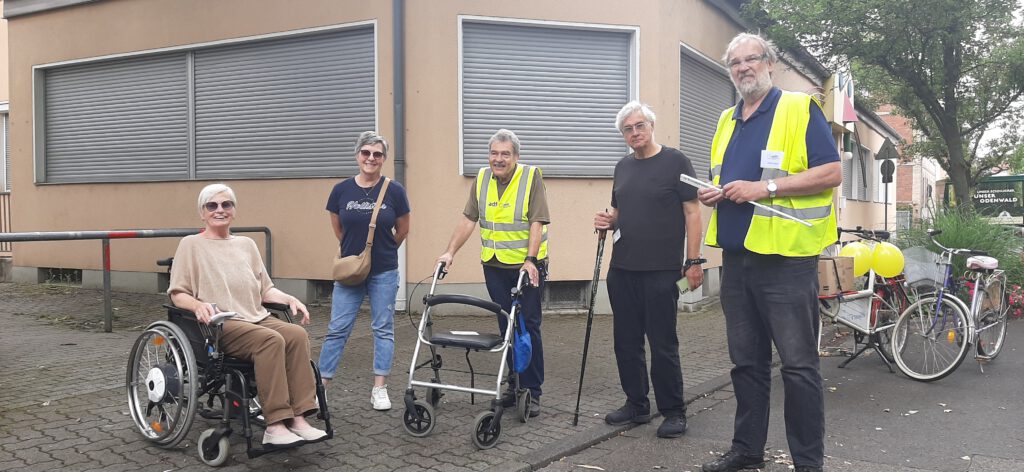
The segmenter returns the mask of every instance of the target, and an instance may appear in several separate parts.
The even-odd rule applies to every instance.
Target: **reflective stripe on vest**
[[[802,219],[812,224],[810,228],[762,209],[755,207],[743,246],[753,252],[763,254],[776,254],[793,257],[819,255],[823,249],[836,240],[836,217],[832,200],[834,190],[830,188],[817,194],[801,196],[779,196],[758,201],[782,212]],[[806,133],[810,116],[809,108],[812,98],[807,94],[783,91],[775,110],[766,149],[784,151],[782,169],[762,169],[761,180],[776,179],[808,170],[808,161],[806,143]],[[712,144],[711,157],[711,175],[713,185],[720,185],[721,169],[726,151],[736,124],[734,107],[722,112]],[[712,213],[705,241],[708,246],[717,246],[717,221],[718,213],[716,208]]]
[[[487,261],[495,258],[504,264],[522,264],[528,253],[530,226],[528,216],[530,199],[529,190],[532,186],[535,176],[540,174],[540,169],[532,166],[518,164],[516,169],[504,193],[499,196],[497,182],[488,166],[479,170],[476,185],[476,194],[478,202],[481,245],[481,261]],[[544,259],[547,255],[547,225],[543,225],[540,249],[537,258]]]

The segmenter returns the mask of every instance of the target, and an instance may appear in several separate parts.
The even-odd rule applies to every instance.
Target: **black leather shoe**
[[[684,415],[666,416],[657,431],[657,436],[660,438],[675,438],[683,436],[686,432],[687,428],[687,421]]]
[[[529,417],[531,418],[539,416],[541,410],[541,406],[539,397],[533,397],[531,394]]]
[[[765,463],[763,455],[746,455],[730,450],[721,457],[702,465],[703,472],[736,472],[742,470],[748,470],[761,469],[765,467]]]
[[[799,465],[795,467],[795,472],[823,472],[823,468],[818,466],[813,466]]]
[[[649,423],[651,419],[650,410],[640,410],[627,403],[624,406],[606,415],[605,420],[608,425],[618,426],[630,423],[643,424]]]
[[[508,388],[502,395],[501,399],[501,403],[503,407],[508,408],[512,407],[516,405],[516,391],[512,388]]]

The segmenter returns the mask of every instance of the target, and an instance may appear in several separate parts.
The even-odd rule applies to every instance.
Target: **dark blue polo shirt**
[[[720,182],[721,186],[736,180],[760,181],[762,170],[760,166],[761,153],[766,147],[773,119],[782,91],[774,86],[757,109],[745,122],[742,118],[743,101],[739,102],[733,115],[736,125],[724,156]],[[754,206],[750,204],[737,204],[729,200],[723,200],[717,204],[718,231],[717,240],[720,247],[727,252],[745,252],[744,242],[753,214]],[[812,102],[810,108],[811,115],[806,135],[806,143],[808,154],[808,166],[813,167],[839,161],[838,151],[831,132],[831,128],[819,106]]]

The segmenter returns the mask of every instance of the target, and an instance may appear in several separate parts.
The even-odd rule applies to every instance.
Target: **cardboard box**
[[[852,257],[836,257],[834,258],[820,258],[818,266],[819,296],[824,296],[833,295],[843,291],[853,290],[853,270],[854,262]]]

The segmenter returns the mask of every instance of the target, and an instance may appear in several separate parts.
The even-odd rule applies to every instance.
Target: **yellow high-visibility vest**
[[[833,205],[833,188],[815,194],[800,196],[780,196],[758,200],[762,204],[812,223],[809,227],[756,207],[744,240],[744,248],[760,254],[775,254],[794,257],[819,255],[823,249],[837,240],[836,216]],[[806,94],[783,91],[775,110],[766,149],[784,153],[781,169],[762,169],[761,181],[776,179],[808,170],[806,133],[810,119],[809,107],[813,98]],[[711,155],[712,183],[716,186],[720,184],[721,168],[726,150],[735,127],[734,113],[735,106],[722,113],[712,145]],[[712,213],[705,241],[707,245],[717,247],[717,208]]]
[[[476,179],[476,196],[479,203],[479,218],[481,245],[481,261],[488,261],[493,257],[505,264],[522,264],[528,254],[530,223],[527,216],[530,202],[529,192],[535,177],[541,174],[540,168],[519,164],[503,195],[498,195],[497,181],[489,167],[481,168]],[[541,260],[547,257],[547,225],[544,225],[539,252],[536,257]]]

